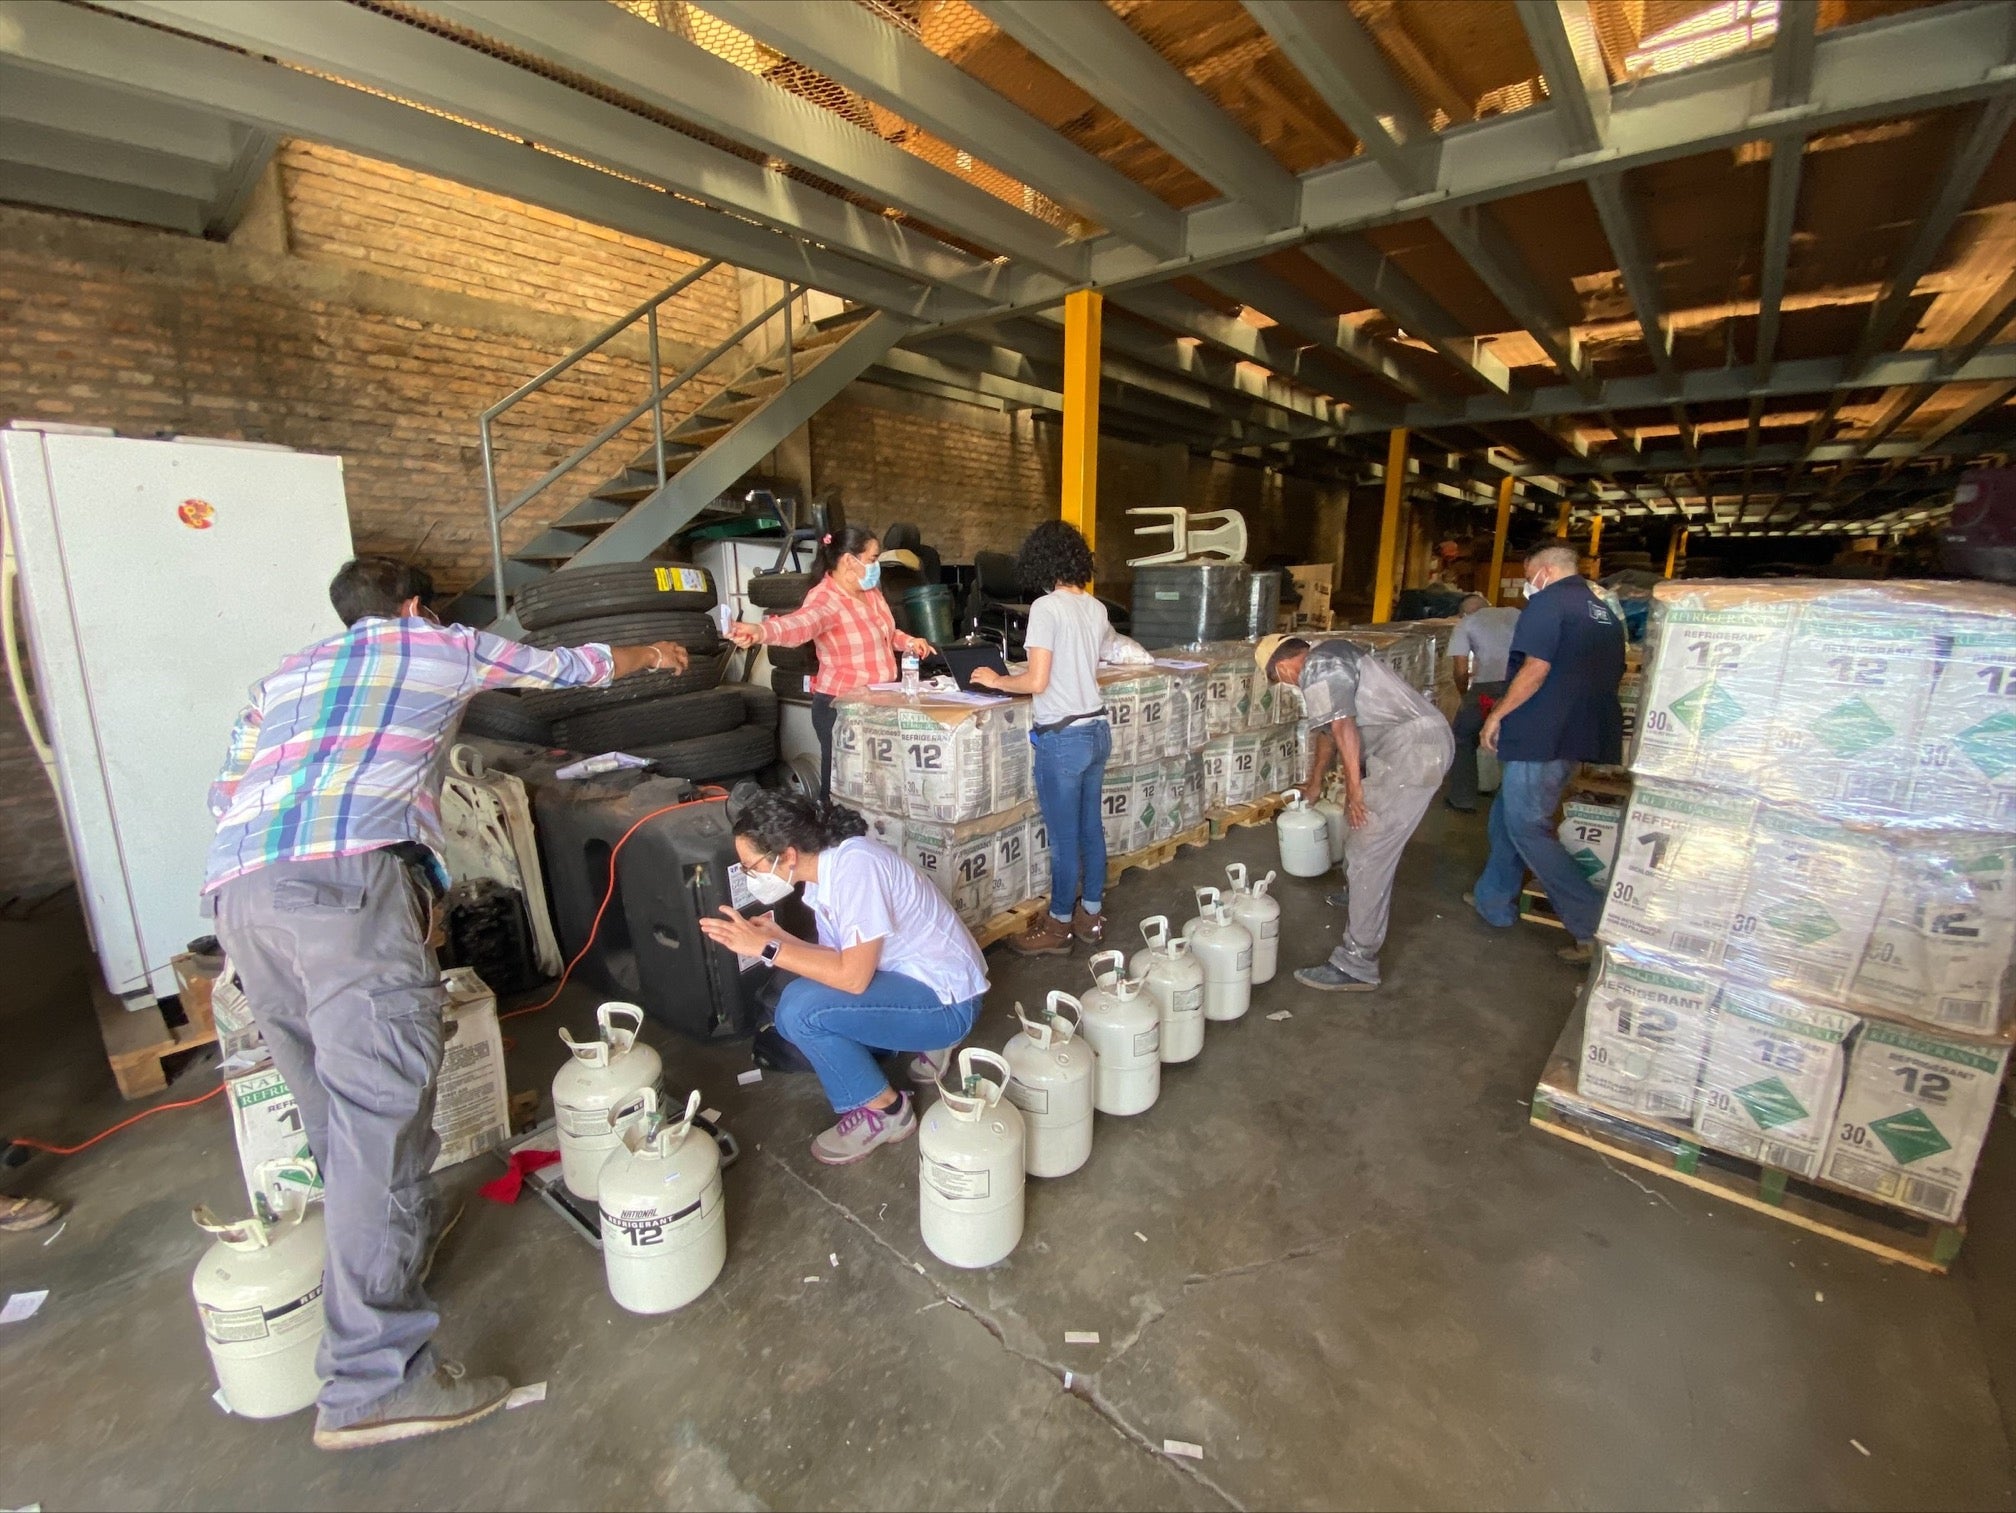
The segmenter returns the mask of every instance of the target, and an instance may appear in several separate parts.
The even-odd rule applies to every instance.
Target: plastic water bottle
[[[908,699],[917,699],[920,693],[919,659],[914,652],[906,652],[901,659],[901,683],[903,695]]]

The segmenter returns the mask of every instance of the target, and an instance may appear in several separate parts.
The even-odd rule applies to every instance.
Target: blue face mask
[[[875,590],[879,585],[881,569],[880,559],[865,564],[861,571],[860,586],[865,592]]]

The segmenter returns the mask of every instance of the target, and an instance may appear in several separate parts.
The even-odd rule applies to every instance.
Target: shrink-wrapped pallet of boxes
[[[1982,584],[1795,581],[1662,583],[1655,592],[1631,766],[1635,785],[1617,830],[1599,937],[1602,949],[1580,1019],[1573,1072],[1543,1077],[1535,1122],[1564,1120],[1579,1100],[1619,1118],[1608,1137],[1621,1140],[1632,1119],[1687,1172],[1696,1146],[1742,1158],[1765,1205],[1787,1201],[1786,1180],[1799,1179],[1808,1222],[1866,1244],[1870,1216],[1891,1210],[1936,1221],[1932,1249],[1902,1259],[1947,1262],[2016,1024],[2016,592]],[[1651,973],[1674,997],[1658,1005],[1659,1054],[1630,1054],[1651,1032],[1621,987]],[[1686,1112],[1676,1092],[1698,1040],[1700,1071]],[[1674,987],[1700,983],[1700,1007]]]

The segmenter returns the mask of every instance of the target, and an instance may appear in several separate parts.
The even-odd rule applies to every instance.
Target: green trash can
[[[943,585],[922,585],[909,589],[904,596],[904,605],[913,633],[940,647],[954,639],[954,603],[951,589]]]

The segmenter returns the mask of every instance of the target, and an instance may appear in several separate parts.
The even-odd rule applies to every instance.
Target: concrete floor
[[[478,1368],[551,1384],[548,1400],[443,1439],[337,1457],[310,1448],[307,1417],[262,1425],[218,1413],[186,1286],[204,1241],[186,1219],[194,1202],[235,1206],[238,1175],[221,1107],[168,1114],[68,1162],[40,1158],[6,1182],[76,1205],[60,1236],[0,1237],[0,1291],[52,1289],[38,1317],[0,1330],[0,1507],[884,1508],[2010,1507],[2016,1372],[2016,1132],[2000,1117],[1973,1205],[1973,1236],[1953,1276],[1934,1279],[1614,1165],[1528,1130],[1526,1101],[1578,984],[1547,930],[1488,931],[1458,901],[1480,857],[1482,823],[1435,810],[1407,858],[1381,995],[1323,999],[1279,978],[1240,1025],[1213,1029],[1202,1060],[1171,1072],[1150,1115],[1101,1122],[1092,1162],[1072,1178],[1032,1185],[1027,1239],[1006,1265],[978,1275],[939,1266],[918,1241],[914,1145],[842,1171],[816,1166],[804,1142],[830,1118],[809,1076],[737,1086],[741,1054],[658,1038],[674,1082],[696,1082],[742,1139],[746,1158],[728,1175],[730,1261],[715,1289],[680,1315],[640,1321],[608,1302],[597,1257],[540,1204],[473,1204],[435,1274],[447,1348]],[[120,1117],[84,1008],[82,932],[63,910],[0,929],[12,989],[0,1003],[5,1128],[72,1138]],[[1109,901],[1122,936],[1234,860],[1269,864],[1272,833],[1255,829],[1120,884]],[[1024,963],[1000,954],[981,1040],[1005,1042],[1011,1001],[1085,981],[1083,958]],[[517,1030],[512,1085],[544,1088],[558,1062],[557,1026],[589,1027],[594,998],[579,993]],[[1319,957],[1336,926],[1316,883],[1284,888],[1286,963]],[[1165,1437],[1201,1444],[1201,1463],[1163,1457]],[[187,1096],[214,1085],[202,1061],[175,1084]],[[451,1174],[464,1190],[495,1170],[482,1160]],[[1065,1346],[1065,1330],[1098,1330],[1098,1346]]]

